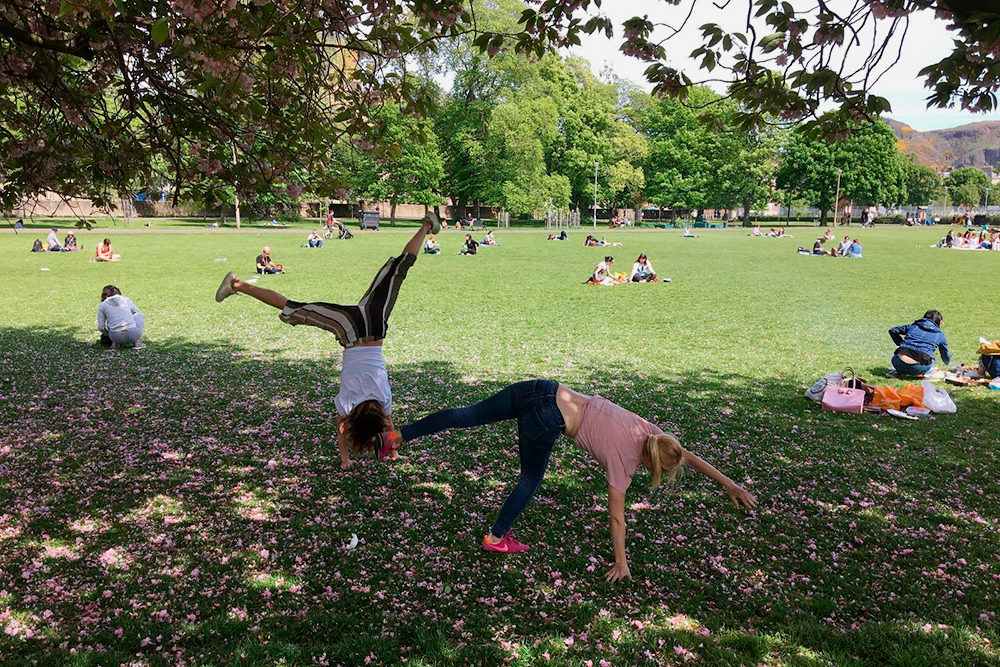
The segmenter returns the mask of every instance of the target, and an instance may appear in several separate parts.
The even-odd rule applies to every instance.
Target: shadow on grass
[[[668,378],[623,364],[579,369],[566,383],[602,395],[679,433],[689,447],[758,494],[763,504],[755,513],[734,510],[718,488],[688,472],[673,489],[649,494],[641,474],[630,488],[628,521],[632,584],[606,585],[602,576],[611,552],[604,506],[606,485],[598,468],[565,439],[557,445],[549,475],[516,530],[533,548],[520,558],[484,557],[477,545],[517,473],[516,446],[508,423],[413,442],[407,459],[389,467],[367,461],[341,472],[333,438],[338,361],[271,359],[231,351],[225,343],[159,342],[140,352],[103,350],[68,329],[33,331],[0,328],[0,504],[0,659],[6,664],[179,664],[352,664],[409,661],[416,664],[495,663],[517,654],[517,664],[576,664],[588,660],[635,665],[683,661],[687,650],[711,664],[996,664],[995,599],[997,565],[996,458],[975,441],[992,433],[991,403],[968,401],[957,418],[916,424],[812,412],[794,382],[779,377],[751,378],[703,372]],[[517,378],[475,381],[443,362],[392,365],[397,422],[486,397]]]

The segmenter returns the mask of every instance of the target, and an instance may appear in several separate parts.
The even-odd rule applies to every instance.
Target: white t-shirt
[[[377,400],[382,404],[387,415],[392,413],[392,394],[389,384],[381,346],[357,346],[344,349],[340,384],[340,388],[334,402],[338,413],[342,417],[348,416],[358,404],[370,400]]]
[[[62,247],[55,232],[51,230],[47,238],[47,242],[50,248],[53,247]]]

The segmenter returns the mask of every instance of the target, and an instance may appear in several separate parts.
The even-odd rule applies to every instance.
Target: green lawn
[[[611,586],[602,578],[611,556],[601,470],[566,439],[558,442],[547,479],[514,530],[533,549],[518,557],[483,554],[478,546],[517,470],[515,439],[510,425],[446,434],[414,443],[405,462],[340,470],[332,437],[340,353],[330,333],[282,324],[273,310],[244,296],[216,304],[212,293],[227,270],[249,272],[264,243],[290,272],[258,281],[300,300],[356,301],[381,263],[404,245],[405,235],[379,232],[309,251],[295,233],[111,234],[120,264],[88,263],[102,230],[78,235],[89,250],[76,254],[30,254],[31,234],[0,234],[0,251],[6,259],[0,345],[0,625],[0,663],[7,665],[315,665],[408,664],[622,665],[998,665],[1000,506],[996,391],[954,390],[959,413],[919,422],[821,413],[801,395],[817,377],[849,364],[876,383],[903,384],[884,377],[893,348],[885,331],[937,307],[957,361],[972,362],[979,335],[1000,338],[996,301],[1000,254],[931,250],[943,230],[859,230],[867,257],[857,260],[797,256],[797,245],[811,245],[816,230],[798,229],[794,239],[752,239],[743,231],[710,231],[693,240],[674,232],[607,233],[624,248],[583,248],[581,231],[568,242],[545,242],[545,234],[497,234],[503,246],[460,258],[461,233],[442,233],[443,255],[419,257],[399,297],[385,348],[399,422],[485,397],[509,382],[543,375],[604,396],[679,433],[685,445],[747,486],[762,502],[756,512],[736,511],[709,481],[687,473],[674,488],[650,494],[640,474],[629,492],[628,545],[634,582]],[[95,314],[101,287],[113,282],[147,314],[147,349],[110,351],[96,345]],[[671,283],[600,288],[581,284],[607,251],[624,271],[641,250]],[[343,549],[354,533],[361,539],[355,551]]]

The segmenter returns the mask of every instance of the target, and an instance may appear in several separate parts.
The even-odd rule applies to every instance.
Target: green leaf
[[[154,22],[151,31],[151,35],[154,42],[159,45],[163,44],[167,40],[169,32],[169,27],[166,17],[161,17]]]

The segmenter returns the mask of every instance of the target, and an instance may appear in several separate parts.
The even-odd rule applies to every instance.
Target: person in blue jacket
[[[930,371],[934,360],[935,351],[940,351],[942,362],[946,365],[950,364],[951,359],[946,337],[940,327],[943,318],[938,310],[928,310],[922,318],[910,324],[897,326],[889,330],[889,334],[893,341],[898,346],[891,361],[893,367],[900,376],[922,376]]]

